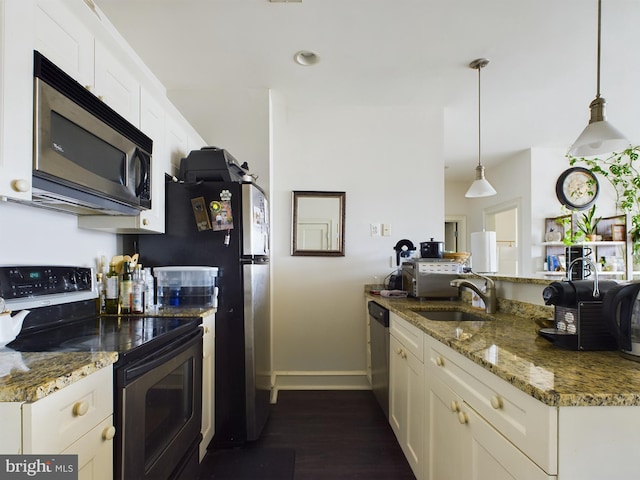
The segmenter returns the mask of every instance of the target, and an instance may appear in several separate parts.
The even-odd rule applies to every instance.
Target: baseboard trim
[[[367,371],[274,371],[272,377],[272,387],[271,403],[276,403],[279,390],[371,390],[371,386],[367,375]]]

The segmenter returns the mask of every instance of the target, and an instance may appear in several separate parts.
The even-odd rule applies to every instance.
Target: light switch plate
[[[375,236],[379,236],[381,235],[380,230],[380,224],[370,224],[370,236],[374,237]]]

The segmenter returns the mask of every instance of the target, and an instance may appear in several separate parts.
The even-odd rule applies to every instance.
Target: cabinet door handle
[[[79,401],[74,404],[73,409],[72,411],[74,416],[82,416],[86,414],[88,412],[89,408],[89,403],[86,401]]]
[[[437,358],[436,356],[436,365],[441,367],[444,366],[444,359],[442,357],[438,356]]]
[[[116,431],[115,427],[114,426],[110,426],[106,428],[105,428],[102,433],[102,437],[103,439],[108,441],[113,439],[115,435]]]
[[[402,356],[402,348],[398,348],[397,350],[397,354],[401,356]]]
[[[31,187],[31,186],[30,182],[24,179],[16,179],[11,182],[11,183],[13,190],[17,192],[28,192]]]
[[[403,359],[407,359],[407,354],[403,349],[401,356]]]
[[[494,409],[501,409],[503,406],[503,401],[501,397],[497,395],[494,395],[491,399],[490,401],[491,405]]]
[[[458,412],[458,417],[459,423],[463,424],[467,424],[468,422],[468,417],[466,413],[464,412]]]
[[[450,410],[454,413],[459,412],[460,408],[460,407],[459,403],[455,400],[452,400],[450,404]]]

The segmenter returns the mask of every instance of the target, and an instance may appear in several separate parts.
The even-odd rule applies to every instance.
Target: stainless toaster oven
[[[403,290],[408,292],[409,296],[420,298],[457,298],[459,294],[457,287],[451,287],[450,282],[458,277],[462,267],[459,263],[452,260],[444,259],[414,259],[416,260],[406,261],[402,264],[402,284]]]

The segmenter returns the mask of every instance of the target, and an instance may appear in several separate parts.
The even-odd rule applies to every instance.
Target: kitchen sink
[[[485,321],[489,320],[488,318],[464,311],[437,310],[430,310],[426,311],[417,311],[418,314],[430,320],[437,321]]]

